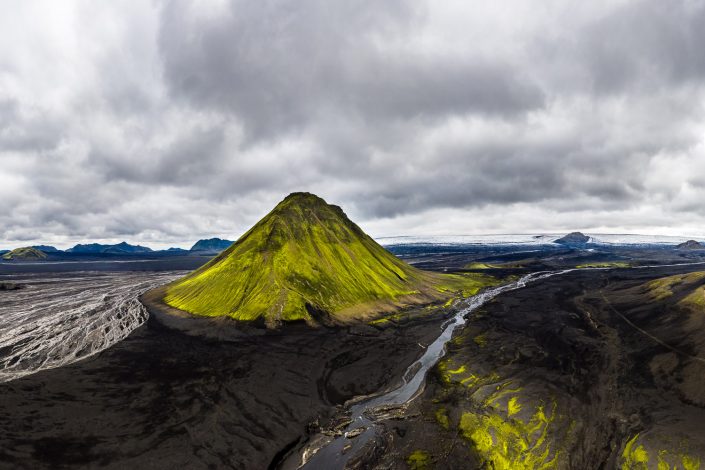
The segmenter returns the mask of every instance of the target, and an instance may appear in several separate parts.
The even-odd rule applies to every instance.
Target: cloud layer
[[[86,2],[31,1],[5,6],[0,22],[4,37],[0,51],[0,247],[43,241],[64,246],[83,240],[131,240],[159,246],[186,245],[206,235],[236,237],[289,192],[310,190],[341,206],[372,235],[536,232],[576,230],[705,235],[705,120],[705,54],[705,4],[695,0],[562,2],[422,2],[357,0],[345,2],[322,0]]]

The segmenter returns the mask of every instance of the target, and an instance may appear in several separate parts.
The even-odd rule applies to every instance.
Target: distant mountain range
[[[95,243],[87,244],[79,244],[65,251],[68,253],[83,254],[139,254],[165,252],[174,253],[181,253],[185,254],[190,253],[197,253],[201,254],[210,253],[217,254],[227,248],[234,242],[217,238],[198,240],[190,250],[172,247],[165,250],[152,250],[151,248],[139,245],[134,245],[124,242],[112,245]],[[53,250],[41,250],[46,252],[55,251],[59,251],[54,248]],[[37,248],[42,249],[39,245]]]
[[[128,256],[163,256],[167,255],[172,256],[176,255],[180,256],[191,255],[205,256],[218,254],[229,247],[234,242],[217,238],[198,240],[190,250],[173,247],[163,250],[154,250],[145,246],[131,244],[124,241],[117,244],[102,244],[98,243],[78,244],[66,250],[61,250],[49,245],[36,245],[29,247],[24,247],[13,250],[0,250],[0,255],[6,260],[36,259],[40,260],[53,259],[64,259],[68,256],[95,257],[123,255]],[[40,253],[44,256],[31,256]]]
[[[399,247],[410,245],[525,245],[560,246],[579,249],[603,245],[627,245],[649,247],[657,247],[687,251],[705,250],[705,244],[699,241],[676,237],[664,237],[633,235],[617,235],[601,234],[593,237],[576,231],[565,236],[549,235],[499,235],[419,237],[412,236],[398,237],[389,237],[378,239],[379,243],[394,253],[398,253]],[[234,241],[216,238],[198,240],[190,249],[172,247],[167,249],[155,250],[145,246],[131,244],[124,241],[117,244],[102,244],[98,243],[78,244],[66,250],[62,250],[50,245],[36,245],[29,247],[44,253],[47,257],[38,259],[56,260],[91,257],[141,256],[209,256],[221,253],[232,245]],[[8,253],[12,250],[0,250],[0,257]],[[10,259],[27,259],[20,256],[14,256]]]
[[[95,243],[89,244],[79,244],[65,251],[71,253],[96,254],[102,253],[117,254],[124,254],[147,253],[154,251],[147,247],[136,245],[132,245],[122,241],[121,243],[113,245],[107,245]]]

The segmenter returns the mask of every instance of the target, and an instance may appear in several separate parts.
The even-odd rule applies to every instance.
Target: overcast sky
[[[526,233],[582,231],[704,236],[705,228],[705,1],[555,1],[261,0],[239,1],[0,1],[0,248],[45,242],[64,247],[83,241],[127,241],[154,246],[188,246],[198,238],[218,236],[234,239],[291,191],[311,191],[340,206],[371,235]]]

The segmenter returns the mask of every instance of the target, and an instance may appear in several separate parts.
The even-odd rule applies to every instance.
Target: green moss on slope
[[[472,276],[442,275],[420,271],[393,256],[350,221],[341,209],[309,193],[292,193],[229,248],[203,267],[169,286],[164,301],[171,306],[197,315],[210,316],[227,316],[238,320],[251,321],[263,318],[271,327],[283,321],[304,320],[311,321],[318,315],[334,314],[336,320],[365,316],[374,311],[390,310],[400,305],[445,299],[455,292],[471,295],[485,285],[495,282],[491,277],[479,275]]]
[[[424,470],[428,469],[431,461],[430,455],[426,452],[421,450],[416,450],[411,453],[407,459],[407,463],[408,467],[412,470]]]
[[[46,259],[47,255],[42,251],[32,247],[21,247],[13,250],[3,255],[3,259],[7,260],[26,259]]]
[[[482,373],[471,364],[460,364],[451,352],[448,357],[441,360],[435,368],[445,391],[438,395],[440,405],[436,410],[436,420],[443,429],[457,429],[460,435],[465,438],[481,461],[481,468],[501,470],[526,470],[566,468],[568,461],[568,450],[573,438],[573,423],[567,416],[559,412],[559,402],[549,395],[538,399],[533,392],[525,390],[521,382],[501,377],[496,371]],[[466,340],[471,341],[473,335],[467,335]],[[449,403],[451,411],[446,410]]]
[[[581,264],[576,266],[577,269],[594,268],[628,268],[632,266],[629,262],[619,261],[609,261],[607,262],[597,262]]]
[[[693,273],[681,274],[660,278],[649,282],[644,285],[651,298],[656,301],[667,299],[674,294],[674,289],[680,286],[689,287],[698,283],[705,277],[705,272],[691,272]]]
[[[621,470],[646,470],[654,467],[651,457],[655,453],[657,457],[656,468],[659,470],[699,470],[701,466],[701,462],[698,456],[690,454],[686,451],[680,450],[675,451],[671,449],[647,449],[639,434],[636,434],[627,441],[623,449],[621,456]]]

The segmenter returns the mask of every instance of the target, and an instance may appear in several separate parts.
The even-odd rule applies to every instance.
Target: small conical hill
[[[47,254],[42,251],[33,247],[23,247],[12,250],[1,257],[6,260],[42,260],[47,258]]]
[[[197,315],[224,316],[247,321],[263,319],[270,327],[284,321],[303,320],[313,323],[322,315],[338,321],[367,316],[371,313],[414,303],[427,303],[448,296],[448,289],[467,287],[467,283],[457,277],[425,272],[408,265],[388,252],[349,220],[341,208],[326,203],[323,199],[308,193],[292,193],[230,247],[198,270],[168,286],[164,300],[168,305]]]

